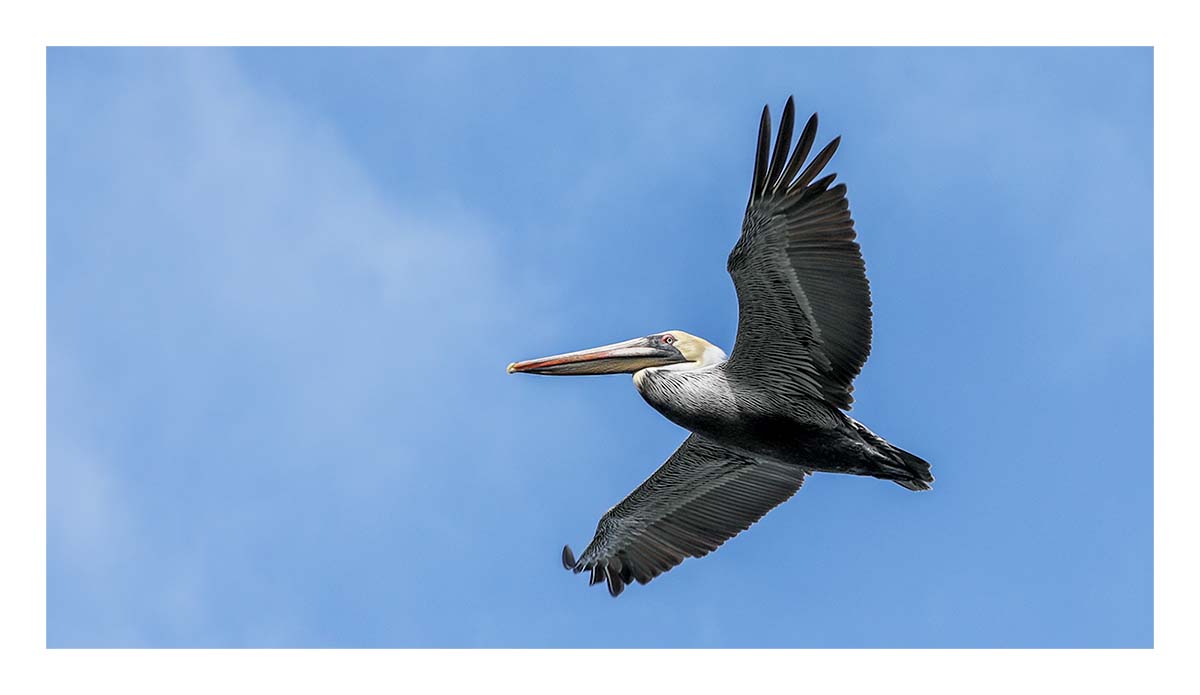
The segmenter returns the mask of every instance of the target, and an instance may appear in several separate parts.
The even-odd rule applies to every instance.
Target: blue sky
[[[47,641],[53,647],[1144,647],[1152,645],[1152,54],[1149,49],[558,49],[148,50],[50,49],[48,63]],[[768,101],[776,115],[791,93],[801,113],[820,112],[819,143],[843,135],[832,167],[846,183],[872,286],[876,319],[873,353],[856,385],[855,418],[934,464],[935,490],[921,495],[875,479],[815,475],[795,497],[706,559],[693,560],[615,600],[558,565],[562,543],[584,548],[600,515],[658,467],[685,435],[643,403],[627,377],[560,379],[506,376],[507,362],[678,328],[732,348],[737,302],[725,268],[748,192],[758,111]]]

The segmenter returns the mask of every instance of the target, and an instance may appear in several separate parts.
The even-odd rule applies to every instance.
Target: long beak
[[[521,372],[548,375],[589,375],[631,373],[648,367],[659,366],[688,361],[674,346],[652,338],[645,337],[605,346],[510,364],[507,369],[508,373]]]

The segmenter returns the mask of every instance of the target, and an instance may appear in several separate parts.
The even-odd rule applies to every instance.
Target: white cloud
[[[430,426],[470,393],[465,378],[446,378],[467,369],[501,373],[505,356],[487,353],[473,366],[456,363],[468,343],[483,351],[517,304],[536,307],[529,280],[504,277],[487,226],[465,206],[442,200],[425,209],[404,203],[404,194],[382,190],[350,155],[330,124],[250,85],[228,54],[205,52],[143,54],[121,65],[118,83],[62,90],[78,101],[51,104],[78,126],[58,132],[56,171],[88,180],[98,198],[51,227],[49,484],[50,490],[51,644],[226,643],[237,630],[249,644],[264,637],[285,644],[312,632],[288,606],[294,598],[254,572],[270,567],[270,546],[291,533],[329,533],[304,518],[266,518],[254,494],[285,494],[296,460],[279,460],[271,443],[287,439],[321,453],[304,462],[332,469],[305,483],[333,485],[319,502],[354,507],[357,499],[382,511],[411,495],[413,466],[430,466],[428,443],[405,441],[403,428]],[[205,616],[231,568],[213,567],[215,551],[245,563],[236,591],[277,602],[238,625],[213,626]],[[388,441],[354,442],[356,424],[385,417],[397,422]],[[67,594],[90,596],[95,605],[69,620],[52,620]],[[192,461],[189,453],[202,446],[246,457],[242,460]],[[171,460],[134,460],[139,436],[157,443],[146,451],[171,451]],[[269,409],[278,431],[263,431],[258,409]],[[156,504],[171,509],[173,497],[183,519],[164,519]],[[195,502],[193,496],[219,494],[228,485],[226,498]],[[459,465],[487,466],[485,457]],[[247,373],[254,385],[239,390]]]

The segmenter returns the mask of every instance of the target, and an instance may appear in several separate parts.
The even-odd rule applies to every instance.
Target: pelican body
[[[645,583],[690,557],[702,557],[793,495],[811,472],[845,473],[887,479],[911,490],[928,490],[933,480],[928,463],[886,441],[843,412],[852,405],[852,382],[869,355],[871,332],[870,292],[843,185],[831,186],[835,175],[817,178],[841,141],[836,138],[804,166],[815,139],[817,116],[811,116],[789,158],[795,103],[787,100],[773,152],[769,151],[771,124],[768,108],[763,109],[751,191],[741,234],[727,261],[739,299],[739,326],[732,355],[690,333],[672,330],[605,346],[510,364],[507,371],[549,375],[633,374],[634,385],[645,400],[666,418],[692,432],[677,451],[642,485],[602,517],[592,542],[577,562],[569,547],[563,547],[563,566],[576,572],[590,571],[592,583],[606,582],[613,597],[634,581]]]

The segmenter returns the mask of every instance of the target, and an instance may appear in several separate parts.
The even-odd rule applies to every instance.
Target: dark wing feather
[[[644,584],[690,557],[702,557],[762,517],[767,512],[792,496],[801,487],[806,471],[800,467],[753,459],[733,452],[693,433],[653,475],[600,519],[594,538],[576,563],[569,546],[563,549],[563,565],[576,572],[590,572],[592,585],[606,580],[610,593],[617,597],[632,580]]]
[[[793,100],[787,100],[780,133],[769,162],[770,118],[766,108],[761,122],[752,187],[741,236],[730,255],[728,265],[739,299],[739,326],[735,345],[726,368],[730,373],[770,391],[821,398],[847,410],[852,402],[852,382],[869,356],[871,339],[871,306],[870,291],[843,184],[830,187],[836,174],[816,179],[832,157],[841,139],[835,139],[820,151],[803,171],[799,171],[816,137],[817,115],[810,117],[785,168],[782,163],[789,144],[794,113]]]

